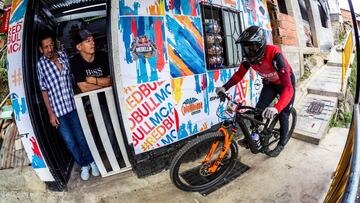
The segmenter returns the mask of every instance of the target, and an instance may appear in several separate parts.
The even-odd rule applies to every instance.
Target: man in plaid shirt
[[[64,140],[68,149],[71,153],[75,160],[81,167],[81,177],[84,181],[89,179],[89,171],[91,166],[93,176],[99,176],[99,171],[95,163],[85,139],[76,109],[73,90],[70,77],[70,68],[68,58],[64,52],[56,51],[54,45],[54,41],[51,36],[43,36],[39,43],[40,52],[44,55],[39,60],[37,64],[37,72],[39,83],[44,101],[49,115],[51,125],[56,128]]]

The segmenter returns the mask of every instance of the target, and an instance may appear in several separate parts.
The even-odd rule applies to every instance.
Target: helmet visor
[[[259,49],[260,48],[259,44],[249,44],[251,45],[246,45],[242,46],[243,48],[244,53],[246,57],[256,57]]]

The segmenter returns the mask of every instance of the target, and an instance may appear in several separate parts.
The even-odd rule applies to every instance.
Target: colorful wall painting
[[[205,67],[204,52],[204,45],[202,32],[201,19],[196,17],[180,16],[172,16],[166,15],[166,27],[167,45],[169,60],[171,76],[176,77],[189,76],[189,75],[205,73],[206,69]]]
[[[164,15],[165,11],[165,6],[164,1],[166,0],[142,0],[138,1],[132,0],[120,0],[119,2],[120,16],[129,15],[144,15],[149,16]]]
[[[180,15],[195,16],[200,16],[200,6],[198,2],[198,0],[166,0],[165,11],[166,9],[166,14]]]
[[[223,5],[223,0],[199,0],[199,3],[203,2],[203,3],[215,5]]]
[[[124,85],[127,86],[150,82],[167,79],[170,75],[167,61],[167,56],[165,38],[164,17],[148,17],[120,17],[119,24],[119,43],[120,65],[120,69]]]
[[[236,9],[240,8],[238,6],[238,4],[237,0],[222,0],[223,6],[224,6],[231,8]]]
[[[159,81],[157,82],[149,83],[123,88],[123,93],[125,97],[126,110],[128,115],[127,121],[131,131],[131,135],[127,138],[131,140],[136,154],[152,150],[169,144],[177,141],[177,128],[178,118],[176,109],[173,108],[175,104],[172,95],[171,97],[172,91],[170,81]]]
[[[267,8],[266,0],[239,0],[240,6],[245,13],[244,14],[245,21],[246,27],[253,25],[257,25],[267,30],[271,30],[272,28],[271,27],[269,14]]]
[[[22,1],[20,0],[14,0],[12,7],[9,27],[8,32],[7,46],[8,74],[9,87],[11,94],[12,105],[19,134],[20,134],[23,145],[29,159],[36,173],[42,181],[55,181],[44,159],[36,139],[29,114],[25,97],[25,93],[22,72],[23,62],[22,57],[23,39],[22,39],[24,27],[24,18],[27,4],[27,0]]]
[[[234,99],[237,102],[243,104],[241,105],[255,106],[259,98],[260,92],[262,88],[261,78],[256,72],[250,69],[241,81],[227,91],[230,97]],[[215,124],[223,120],[223,119],[218,118],[217,113],[218,106],[221,113],[224,109],[224,106],[219,106],[219,99],[215,92],[215,88],[224,85],[238,69],[234,68],[235,69],[226,69],[213,71],[209,71],[207,74],[208,80],[208,84],[207,88],[209,96],[208,95],[209,100],[211,125]]]
[[[173,95],[175,102],[175,108],[178,113],[179,120],[178,141],[192,135],[196,134],[204,130],[208,129],[211,125],[209,122],[210,118],[210,109],[208,96],[207,89],[207,81],[206,74],[198,74],[198,75],[172,79]]]
[[[219,101],[214,88],[224,84],[236,72],[237,68],[233,68],[213,71],[206,71],[200,6],[199,2],[205,2],[244,11],[245,21],[245,27],[255,24],[265,28],[268,43],[271,43],[271,28],[265,0],[202,0],[180,1],[165,0],[165,17],[155,17],[147,11],[140,9],[143,1],[120,1],[123,8],[120,14],[119,26],[120,56],[120,73],[124,86],[124,91],[126,107],[128,113],[127,121],[132,133],[128,137],[135,149],[136,154],[146,152],[169,144],[188,137],[207,129],[221,121],[216,115],[216,111],[219,105]],[[132,46],[140,41],[149,41],[149,47],[154,41],[154,46],[159,49],[152,35],[145,35],[146,39],[140,38],[139,27],[145,30],[153,30],[151,22],[156,20],[163,22],[164,34],[166,42],[161,43],[163,47],[164,66],[161,72],[147,61],[153,57],[160,56],[158,52],[154,56],[150,48],[144,50],[149,52],[140,56],[132,52]],[[254,71],[250,69],[241,82],[228,90],[229,95],[235,100],[245,105],[255,106],[258,100],[262,86],[261,77]],[[167,117],[170,129],[160,127],[156,130]],[[160,90],[171,84],[170,92]],[[147,16],[123,16],[125,15],[149,15]],[[138,60],[145,61],[141,66]],[[152,5],[157,1],[148,1]],[[158,81],[167,81],[162,83]],[[159,95],[163,95],[160,99]]]
[[[219,105],[220,103],[219,97],[217,95],[214,88],[223,86],[231,77],[235,72],[238,69],[221,69],[223,70],[219,70],[209,71],[207,73],[207,89],[209,101],[210,111],[210,121],[211,126],[223,121],[223,119],[219,118],[217,114],[217,110],[219,110],[219,112],[223,112],[224,110],[224,106]],[[227,92],[229,93],[232,92],[231,89]]]

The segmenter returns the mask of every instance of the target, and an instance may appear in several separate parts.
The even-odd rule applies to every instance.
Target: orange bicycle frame
[[[229,136],[228,130],[223,127],[222,126],[219,130],[224,136],[224,144],[222,148],[220,153],[214,162],[212,163],[211,164],[208,169],[208,172],[213,173],[215,173],[217,170],[222,160],[229,149],[231,144],[231,140],[232,140],[235,134],[235,128],[233,128],[231,133]],[[219,141],[215,141],[212,145],[211,149],[210,150],[205,158],[202,162],[203,164],[208,162],[209,161],[213,155],[217,147],[218,147]]]

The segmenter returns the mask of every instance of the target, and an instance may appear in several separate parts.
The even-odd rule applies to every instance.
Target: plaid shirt
[[[42,91],[47,91],[49,96],[49,101],[52,109],[56,116],[59,117],[71,112],[76,109],[75,104],[74,97],[73,99],[74,94],[71,82],[70,75],[70,70],[69,61],[67,55],[63,52],[57,52],[59,61],[63,67],[61,71],[59,71],[55,64],[48,59],[44,55],[40,58],[37,64],[37,73],[40,87]]]

